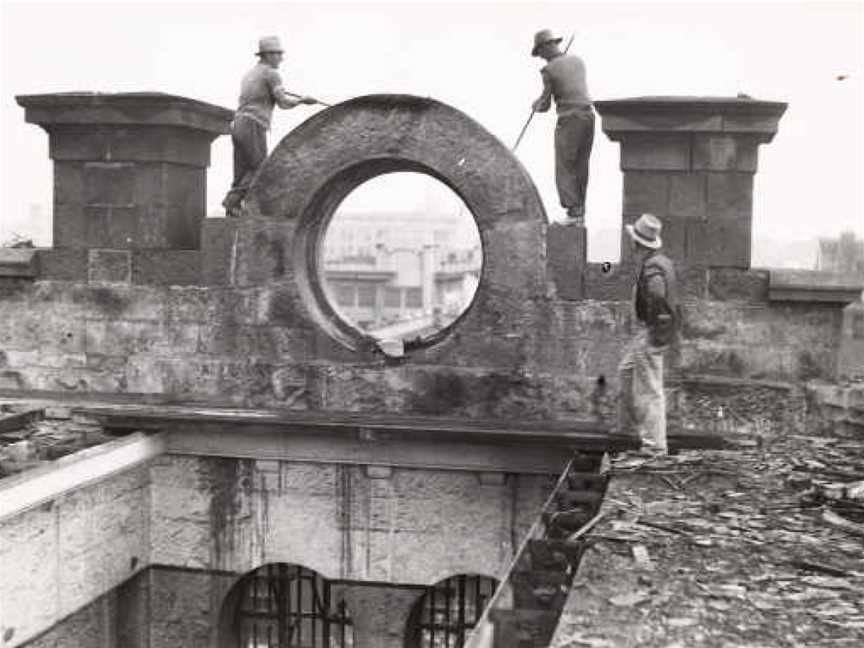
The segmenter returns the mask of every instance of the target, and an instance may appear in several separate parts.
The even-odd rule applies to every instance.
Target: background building
[[[470,303],[478,284],[482,263],[480,240],[473,218],[466,210],[453,214],[421,212],[396,213],[374,212],[337,212],[328,228],[324,244],[324,266],[325,284],[331,303],[345,319],[377,338],[413,338],[444,327],[457,318]]]

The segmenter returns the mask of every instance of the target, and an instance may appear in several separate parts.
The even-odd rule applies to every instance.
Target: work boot
[[[242,201],[235,192],[229,192],[223,200],[222,205],[226,213],[226,218],[239,218],[241,211],[241,205]]]
[[[575,225],[585,227],[584,211],[584,207],[579,207],[571,207],[567,209],[567,217],[562,222],[563,225]]]

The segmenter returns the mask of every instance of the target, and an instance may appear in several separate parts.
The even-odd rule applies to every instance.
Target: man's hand
[[[319,102],[318,100],[312,97],[308,96],[304,96],[300,98],[300,103],[310,105],[318,104]]]

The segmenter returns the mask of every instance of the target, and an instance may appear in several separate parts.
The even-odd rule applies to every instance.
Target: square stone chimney
[[[623,225],[632,223],[644,212],[651,212],[662,220],[664,247],[675,261],[689,268],[707,267],[750,268],[751,258],[753,176],[757,171],[757,147],[774,139],[780,118],[788,106],[784,103],[753,100],[748,98],[678,97],[633,98],[594,102],[602,118],[602,129],[610,139],[621,143],[620,167],[623,173],[623,209],[621,265],[629,264],[630,251]]]
[[[200,248],[201,226],[206,210],[206,169],[209,165],[211,143],[218,136],[228,132],[233,112],[221,107],[187,98],[154,92],[109,94],[95,93],[63,93],[17,96],[16,100],[25,110],[26,122],[37,124],[48,132],[50,156],[54,163],[54,191],[53,244],[55,249],[164,250],[192,250]]]

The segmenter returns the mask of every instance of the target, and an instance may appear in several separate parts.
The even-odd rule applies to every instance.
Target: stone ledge
[[[769,269],[769,286],[768,297],[769,301],[789,301],[818,302],[848,304],[860,298],[864,289],[864,278],[851,278],[844,275],[820,271],[804,270]]]
[[[105,93],[87,92],[70,92],[15,96],[17,103],[25,109],[25,120],[29,123],[35,123],[44,126],[48,124],[95,124],[162,125],[183,126],[216,134],[227,134],[234,112],[226,108],[189,98],[158,92]]]
[[[38,251],[34,248],[0,248],[0,279],[11,278],[29,278],[34,279],[39,275],[38,266]]]
[[[614,100],[595,101],[594,106],[603,118],[602,130],[614,141],[618,141],[620,133],[629,133],[642,131],[740,133],[752,134],[760,144],[769,142],[776,133],[779,120],[787,108],[787,104],[782,102],[761,101],[749,98],[727,97],[663,96],[647,96]]]

